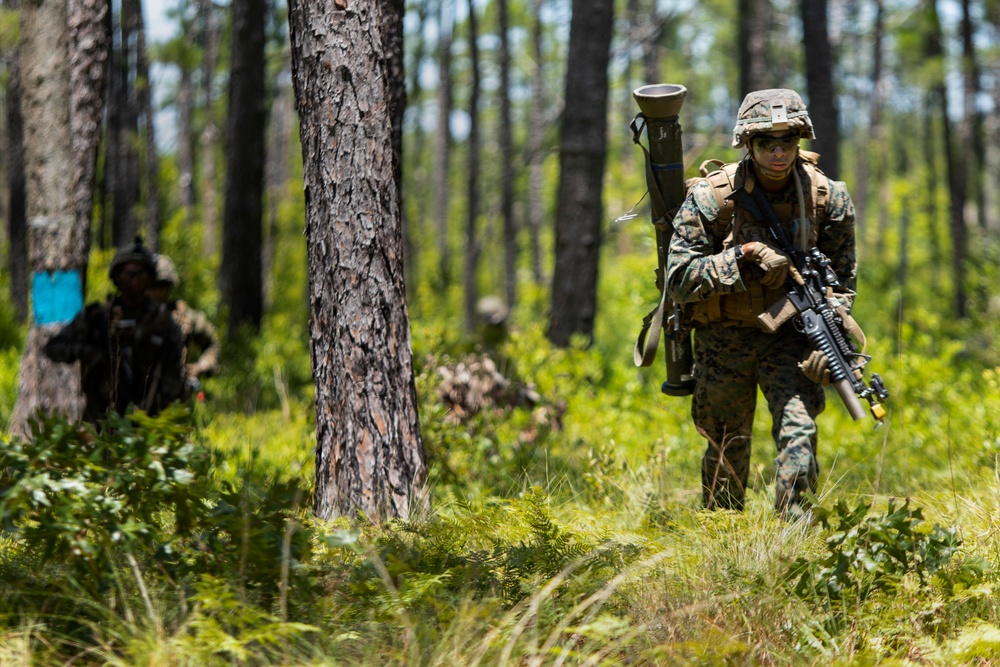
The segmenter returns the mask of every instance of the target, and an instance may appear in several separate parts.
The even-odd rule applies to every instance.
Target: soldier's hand
[[[799,364],[802,371],[809,379],[816,383],[826,386],[830,384],[831,373],[828,367],[829,362],[825,354],[817,350],[813,350],[805,360]]]
[[[755,242],[746,254],[747,259],[758,265],[765,273],[761,280],[764,285],[770,287],[779,287],[785,283],[789,269],[789,258],[783,253],[762,242]]]

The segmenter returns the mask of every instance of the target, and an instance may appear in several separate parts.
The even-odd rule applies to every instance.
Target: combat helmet
[[[132,244],[119,249],[115,255],[109,267],[109,276],[114,282],[120,269],[127,263],[136,263],[141,264],[146,267],[151,277],[156,275],[156,265],[154,257],[151,251],[143,245],[142,237],[137,236]]]
[[[171,288],[176,288],[179,284],[179,275],[173,261],[167,256],[163,254],[157,254],[156,259],[156,264],[155,277],[153,282],[157,284],[169,284]]]
[[[815,132],[806,107],[798,93],[790,89],[767,89],[753,92],[746,95],[739,109],[736,124],[734,128],[732,146],[737,149],[746,146],[753,135],[762,132],[778,131],[798,128],[803,139],[815,139]]]

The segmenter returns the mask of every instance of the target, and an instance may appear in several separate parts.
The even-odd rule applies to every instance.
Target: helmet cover
[[[740,148],[748,145],[751,137],[757,133],[798,129],[802,138],[815,140],[815,132],[806,107],[798,93],[790,89],[767,89],[753,92],[746,95],[739,109],[736,124],[733,131],[733,148]]]
[[[149,249],[143,245],[142,238],[137,236],[133,244],[123,247],[117,251],[109,267],[109,276],[114,282],[120,269],[127,263],[137,263],[143,265],[147,270],[151,277],[156,275],[156,264],[153,255]]]
[[[163,254],[157,254],[156,259],[156,267],[154,283],[166,283],[173,287],[179,286],[179,275],[175,265],[169,257]]]

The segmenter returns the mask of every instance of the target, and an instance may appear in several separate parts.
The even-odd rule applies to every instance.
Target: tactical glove
[[[761,278],[761,282],[767,287],[779,287],[784,284],[788,274],[789,266],[789,259],[785,254],[761,242],[754,242],[750,252],[746,254],[746,258],[759,266],[765,271],[765,275]]]
[[[828,360],[825,354],[818,350],[813,350],[805,360],[799,364],[802,371],[809,379],[818,384],[825,386],[829,385],[831,374],[828,365]]]

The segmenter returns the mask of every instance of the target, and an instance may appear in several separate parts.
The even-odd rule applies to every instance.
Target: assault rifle
[[[795,326],[806,335],[815,349],[821,351],[827,359],[831,382],[854,420],[862,419],[865,414],[860,399],[867,399],[872,416],[881,424],[886,414],[885,408],[878,402],[888,398],[888,392],[880,376],[875,373],[871,374],[870,384],[864,381],[863,368],[871,357],[854,349],[849,340],[848,328],[845,318],[851,321],[852,328],[860,332],[846,311],[836,312],[828,302],[826,296],[829,289],[841,285],[829,261],[816,246],[805,252],[794,246],[778,219],[773,209],[759,188],[754,188],[752,195],[740,188],[732,196],[761,224],[765,224],[778,248],[788,256],[791,262],[787,300],[779,301],[775,308],[764,314],[762,322],[774,329],[793,314],[797,315]],[[789,302],[794,308],[794,312],[788,311]]]

